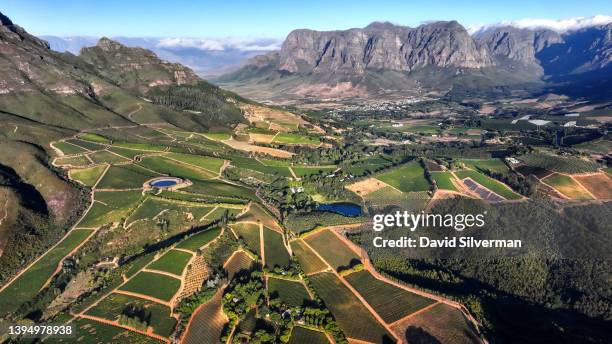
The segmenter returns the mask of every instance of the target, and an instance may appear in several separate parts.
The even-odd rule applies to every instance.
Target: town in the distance
[[[607,343],[611,338],[612,151],[612,16],[574,19],[570,28],[505,24],[468,28],[457,21],[429,21],[411,27],[378,20],[362,28],[321,30],[294,28],[279,45],[229,50],[170,46],[180,40],[133,38],[35,36],[6,9],[0,10],[0,343],[452,343]],[[413,224],[421,239],[408,239],[410,228],[391,221],[383,226],[384,214],[417,214]],[[423,221],[430,218],[452,219],[449,226]]]

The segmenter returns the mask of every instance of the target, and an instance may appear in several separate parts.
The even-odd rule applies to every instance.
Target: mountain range
[[[237,69],[244,65],[249,58],[266,53],[279,45],[277,39],[225,40],[220,40],[185,38],[130,37],[110,37],[111,39],[128,47],[138,47],[150,50],[162,59],[187,66],[201,77],[217,76]],[[60,52],[70,52],[77,55],[83,47],[94,46],[101,37],[85,36],[70,36],[64,37],[43,35],[39,37],[48,42],[51,49]]]
[[[287,36],[280,50],[254,57],[241,69],[221,76],[216,81],[230,89],[257,97],[251,86],[256,84],[259,88],[281,91],[277,93],[301,96],[331,96],[378,95],[386,93],[418,91],[422,92],[439,91],[444,93],[454,89],[466,89],[478,90],[502,87],[532,85],[548,86],[587,80],[592,81],[591,75],[596,72],[599,82],[607,82],[612,74],[612,24],[590,27],[561,34],[547,29],[522,29],[510,26],[495,26],[472,35],[456,21],[428,23],[414,28],[376,21],[366,27],[339,31],[294,30]]]

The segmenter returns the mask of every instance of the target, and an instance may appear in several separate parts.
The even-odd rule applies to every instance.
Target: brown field
[[[228,320],[222,310],[222,300],[223,288],[220,288],[212,299],[203,305],[195,312],[191,319],[182,342],[183,344],[202,343],[210,343],[219,342],[222,332],[224,326]]]
[[[431,308],[415,315],[407,318],[392,327],[393,331],[397,334],[407,343],[419,343],[423,342],[458,344],[465,344],[480,343],[479,339],[460,311],[443,303],[439,303]]]
[[[387,184],[377,179],[373,178],[369,178],[364,180],[363,180],[347,186],[345,188],[363,197],[371,193],[381,189],[387,186]]]
[[[265,134],[249,133],[250,140],[257,143],[265,143],[267,144],[272,143],[273,139],[274,139],[275,135]]]
[[[561,194],[570,199],[593,199],[593,197],[580,185],[573,179],[569,176],[562,174],[555,173],[541,180],[552,187]]]
[[[261,153],[270,155],[276,157],[285,158],[289,158],[295,154],[284,150],[266,147],[262,147],[251,144],[244,142],[238,141],[233,138],[221,142],[235,149],[253,153]]]
[[[252,266],[254,262],[248,254],[243,251],[236,251],[226,263],[224,267],[228,274],[228,279],[231,280],[237,272],[244,270],[249,270]]]
[[[599,173],[597,174],[581,176],[574,176],[573,178],[575,179],[592,194],[599,199],[612,199],[612,178],[604,173]]]
[[[281,233],[284,231],[280,226],[275,218],[263,209],[260,205],[256,203],[252,203],[248,211],[244,215],[239,218],[239,221],[249,222],[261,222],[264,226]]]
[[[308,123],[300,117],[287,111],[280,110],[256,105],[240,103],[240,107],[243,111],[247,120],[252,123],[262,122],[269,123],[281,123],[294,124],[296,127]],[[272,129],[283,131],[292,131],[291,129],[277,124],[274,128],[270,127]]]

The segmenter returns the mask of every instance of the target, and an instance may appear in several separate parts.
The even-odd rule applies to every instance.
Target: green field
[[[151,219],[157,215],[162,211],[171,207],[172,203],[157,199],[156,198],[148,197],[130,216],[126,221],[128,224],[138,220],[147,219]]]
[[[277,143],[292,144],[317,145],[321,142],[318,137],[309,136],[297,134],[287,133],[280,133],[275,137],[273,142]]]
[[[110,144],[111,142],[109,139],[103,136],[97,134],[91,133],[83,133],[78,135],[78,137],[84,140],[90,141],[103,144]]]
[[[438,189],[447,190],[458,191],[452,181],[454,179],[453,175],[449,172],[431,172],[432,179],[436,181],[436,184],[438,188]]]
[[[295,326],[292,330],[292,334],[288,343],[289,344],[328,344],[330,343],[325,334],[322,332],[306,328],[299,326]]]
[[[58,141],[53,143],[53,146],[61,151],[65,155],[70,155],[82,153],[87,151],[87,150],[79,146],[74,145],[63,141]]]
[[[245,187],[234,185],[216,180],[211,180],[209,181],[192,181],[193,185],[181,190],[218,198],[229,197],[233,197],[251,200],[257,201],[254,191]]]
[[[180,276],[183,272],[188,263],[192,256],[191,254],[182,251],[174,250],[170,250],[146,267],[150,269],[168,272]]]
[[[155,257],[154,253],[150,253],[145,255],[140,256],[129,263],[129,267],[125,273],[126,277],[130,278],[137,273],[152,261]]]
[[[108,149],[110,151],[117,154],[122,156],[130,160],[134,159],[137,155],[148,154],[147,152],[143,152],[143,151],[129,149],[116,147],[110,147],[112,148]]]
[[[94,186],[97,181],[106,168],[103,164],[98,166],[94,166],[89,168],[79,169],[74,169],[69,171],[70,178],[79,181],[85,185],[90,187]]]
[[[236,166],[234,167],[244,168],[263,173],[272,175],[277,174],[287,177],[291,177],[291,174],[287,167],[283,166],[273,166],[265,165],[255,159],[235,156],[231,158],[231,165]]]
[[[86,157],[82,155],[78,156],[68,157],[62,157],[55,160],[56,164],[60,165],[60,166],[64,165],[79,166],[86,166],[91,164],[91,161]]]
[[[166,157],[196,166],[205,169],[214,173],[218,173],[220,170],[225,160],[222,159],[206,156],[186,154],[176,153],[167,153]]]
[[[77,139],[68,139],[70,140],[66,140],[66,142],[79,146],[92,151],[96,151],[99,150],[104,149],[104,146],[100,144],[93,142]]]
[[[338,167],[332,166],[299,167],[293,166],[291,168],[297,176],[301,178],[315,174],[326,174],[330,173],[335,170]]]
[[[187,205],[179,202],[156,197],[152,196],[147,198],[129,217],[126,222],[128,224],[138,220],[147,219],[152,219],[163,211],[165,210],[174,211],[181,213],[191,213],[196,221],[198,220],[211,211],[214,207],[209,206],[205,203],[201,203],[202,206],[196,203],[192,205]]]
[[[278,160],[264,159],[259,159],[260,162],[267,166],[278,167],[287,167],[291,165],[291,162],[287,161]]]
[[[305,241],[323,257],[332,267],[338,271],[344,270],[352,267],[360,262],[359,257],[334,234],[328,230],[322,230],[322,231],[315,233],[304,238]]]
[[[56,338],[46,339],[44,343],[49,343],[53,344],[58,343],[73,343],[77,342],[81,344],[119,343],[142,344],[159,344],[160,341],[144,335],[115,326],[103,324],[99,322],[85,319],[78,319],[73,322],[75,325],[76,339],[71,337],[67,338]]]
[[[484,171],[488,170],[489,171],[499,173],[505,175],[507,174],[509,170],[506,164],[502,160],[498,159],[465,159],[460,161],[468,167],[475,170]]]
[[[482,174],[476,171],[470,170],[456,171],[455,173],[459,178],[464,179],[469,177],[471,179],[499,195],[507,199],[519,199],[522,197],[513,191],[508,187],[504,184],[500,182]]]
[[[574,157],[562,157],[557,155],[546,153],[533,153],[530,154],[519,156],[518,159],[528,165],[538,167],[557,172],[572,174],[577,173],[596,172],[599,166],[596,162],[588,161]]]
[[[144,183],[148,180],[160,176],[137,165],[120,165],[116,166],[112,165],[108,170],[97,186],[100,189],[129,189],[142,188]]]
[[[394,322],[435,302],[434,300],[412,293],[384,282],[377,279],[366,269],[361,271],[352,273],[344,277],[363,297],[382,318],[385,322],[390,323]]]
[[[268,280],[268,291],[271,299],[275,299],[278,298],[283,303],[293,307],[299,307],[303,306],[304,302],[309,301],[310,297],[304,285],[300,282],[281,279],[270,277]]]
[[[609,140],[601,139],[585,142],[572,146],[573,148],[595,152],[606,153],[612,151],[612,142]]]
[[[240,213],[243,209],[218,207],[217,209],[216,209],[206,216],[207,221],[213,221],[221,219],[227,211],[229,217],[236,217],[238,213]]]
[[[430,187],[429,183],[425,177],[425,171],[419,162],[413,161],[390,171],[377,176],[376,178],[398,189],[403,192],[409,192],[428,191]]]
[[[14,311],[23,303],[35,297],[38,292],[56,269],[60,261],[69,253],[87,238],[93,231],[85,229],[75,229],[69,234],[54,248],[47,253],[36,263],[16,279],[6,288],[0,294],[0,314],[3,314]]]
[[[129,160],[121,156],[119,156],[115,154],[108,151],[99,151],[88,155],[95,162],[100,164],[104,163],[115,164],[120,163],[129,162]]]
[[[130,307],[136,307],[142,309],[141,320],[145,320],[147,325],[153,328],[153,332],[162,336],[169,337],[174,330],[177,320],[170,316],[170,311],[169,307],[150,301],[122,294],[110,294],[85,314],[113,321],[118,320],[121,315]]]
[[[578,183],[568,176],[555,173],[543,179],[544,182],[552,186],[561,193],[571,199],[593,199]]]
[[[255,224],[243,223],[238,223],[232,226],[232,227],[237,236],[242,239],[247,247],[249,249],[261,257],[260,234],[260,230],[259,225]]]
[[[268,228],[264,228],[263,234],[264,244],[264,249],[265,251],[264,256],[265,264],[268,268],[273,269],[276,267],[283,268],[289,266],[290,262],[290,257],[288,252],[286,248],[283,243],[283,238],[281,234]]]
[[[299,264],[306,274],[309,274],[321,271],[328,266],[309,248],[300,240],[295,240],[290,243],[292,250],[294,254],[298,260]]]
[[[364,197],[365,202],[374,209],[383,209],[388,206],[395,206],[407,211],[419,212],[425,208],[430,198],[427,192],[423,192],[403,193],[389,186],[388,186],[371,193]]]
[[[195,234],[186,239],[179,243],[176,247],[193,251],[197,251],[201,247],[210,242],[214,239],[220,235],[221,229],[217,227],[215,228],[209,229]]]
[[[306,232],[319,226],[332,226],[336,225],[357,223],[361,222],[365,219],[359,216],[353,217],[349,217],[330,212],[322,211],[312,211],[307,213],[293,213],[287,216],[285,220],[285,224],[287,228],[296,233]]]
[[[147,168],[169,176],[185,178],[195,180],[204,180],[216,177],[216,174],[205,170],[193,167],[158,156],[144,157],[139,164]]]
[[[141,191],[96,191],[94,197],[96,201],[83,219],[78,223],[79,227],[97,227],[106,224],[119,221],[127,215],[138,203],[141,198]]]
[[[166,146],[160,145],[156,145],[144,143],[122,142],[114,142],[113,147],[125,148],[130,149],[145,151],[154,152],[164,152],[166,148]]]
[[[215,132],[210,132],[208,133],[203,133],[202,135],[211,140],[219,141],[228,140],[233,136],[229,133],[224,133],[220,132],[214,133]]]
[[[121,285],[120,290],[142,294],[166,301],[170,301],[174,295],[178,290],[180,286],[180,280],[175,278],[160,274],[144,271],[137,274],[122,286]]]
[[[392,337],[359,300],[333,273],[323,272],[310,276],[309,278],[314,289],[334,316],[336,320],[345,333],[347,337],[377,343],[381,343]]]
[[[372,157],[363,160],[346,162],[342,166],[343,170],[355,176],[362,176],[366,174],[370,174],[383,169],[390,166],[392,163],[388,160],[381,157]]]

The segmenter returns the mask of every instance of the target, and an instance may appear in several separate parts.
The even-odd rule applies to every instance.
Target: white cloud
[[[155,46],[162,48],[193,48],[208,51],[219,51],[232,50],[249,51],[272,50],[280,49],[282,43],[282,39],[266,38],[240,38],[236,37],[218,38],[191,38],[178,37],[174,38],[162,38]]]
[[[604,15],[598,15],[591,17],[577,17],[562,19],[537,19],[529,18],[512,21],[502,21],[501,23],[484,25],[483,24],[479,24],[468,26],[468,31],[471,34],[482,32],[490,28],[502,26],[511,26],[519,28],[536,29],[549,29],[561,33],[578,30],[589,27],[608,24],[612,22],[612,16]]]

